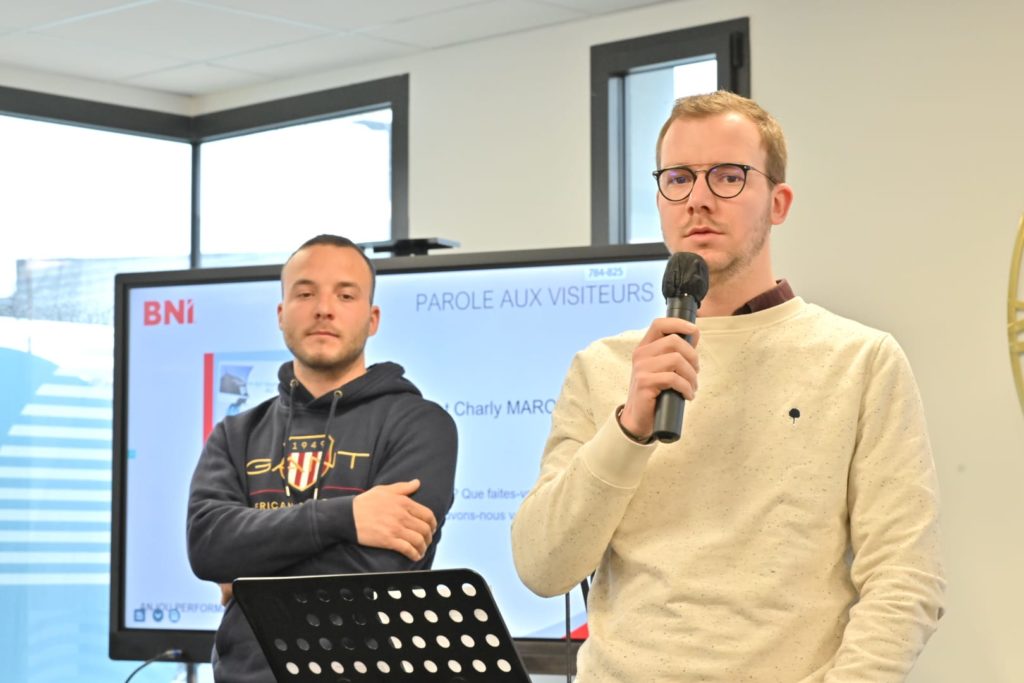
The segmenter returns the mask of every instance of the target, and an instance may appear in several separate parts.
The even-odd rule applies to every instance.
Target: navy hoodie
[[[457,442],[455,423],[443,408],[425,399],[396,363],[372,364],[363,375],[316,399],[295,378],[291,361],[279,370],[279,396],[240,414],[227,417],[214,428],[202,452],[191,482],[187,524],[188,555],[193,571],[201,579],[226,584],[241,576],[286,576],[427,569],[431,566],[445,516],[453,501]],[[419,478],[421,486],[411,498],[433,510],[439,526],[423,559],[415,563],[397,552],[358,545],[352,506],[354,496],[375,486]],[[274,677],[239,606],[229,601],[216,635],[213,659],[215,680],[219,683],[274,683]]]

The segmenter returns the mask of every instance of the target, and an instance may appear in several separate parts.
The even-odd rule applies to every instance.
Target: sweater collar
[[[751,299],[746,303],[734,311],[732,315],[741,315],[750,314],[770,308],[786,302],[794,298],[794,293],[787,280],[781,279],[776,282],[775,286]]]

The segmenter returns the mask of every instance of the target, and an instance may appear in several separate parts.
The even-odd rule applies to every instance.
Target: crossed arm
[[[319,499],[275,510],[255,510],[249,504],[237,447],[231,448],[221,425],[210,437],[193,480],[188,515],[188,544],[190,564],[198,577],[225,585],[240,576],[265,576],[287,574],[420,568],[429,565],[438,528],[452,502],[457,444],[454,423],[440,407],[430,403],[418,417],[430,424],[430,430],[414,429],[397,430],[390,439],[387,457],[368,490],[360,494]]]

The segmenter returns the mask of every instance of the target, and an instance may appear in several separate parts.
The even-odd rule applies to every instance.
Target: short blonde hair
[[[657,140],[656,157],[659,169],[661,146],[668,129],[674,121],[686,119],[699,119],[729,113],[737,113],[752,121],[759,130],[762,146],[766,153],[766,164],[765,173],[776,182],[785,182],[787,152],[785,138],[781,127],[777,120],[754,101],[728,91],[718,91],[711,93],[686,97],[676,100],[668,118],[662,127]]]

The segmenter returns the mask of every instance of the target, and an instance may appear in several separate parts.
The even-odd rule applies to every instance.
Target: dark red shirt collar
[[[792,299],[795,295],[790,285],[785,279],[780,279],[774,287],[754,297],[745,304],[733,312],[733,315],[740,315],[753,313],[767,309],[776,306]]]

